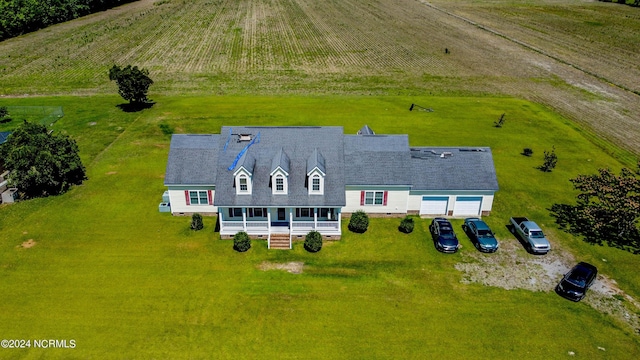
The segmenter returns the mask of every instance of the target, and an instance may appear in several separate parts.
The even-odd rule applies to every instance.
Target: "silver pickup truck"
[[[515,235],[520,237],[524,241],[525,245],[530,252],[536,254],[546,254],[551,250],[551,246],[540,227],[534,222],[525,217],[513,217],[510,219],[511,227],[511,232]]]

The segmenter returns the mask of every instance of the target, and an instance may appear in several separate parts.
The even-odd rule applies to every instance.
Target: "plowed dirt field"
[[[544,104],[627,149],[640,154],[640,63],[640,12],[637,8],[593,1],[545,0],[521,2],[504,1],[344,0],[206,0],[196,1],[169,0],[144,0],[52,27],[0,43],[0,96],[115,93],[115,84],[108,82],[107,71],[112,64],[132,64],[149,69],[155,82],[151,93],[178,94],[314,94],[503,95],[520,97]]]

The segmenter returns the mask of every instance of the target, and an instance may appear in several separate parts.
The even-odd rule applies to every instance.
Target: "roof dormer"
[[[273,158],[272,163],[270,175],[271,179],[272,194],[288,194],[288,182],[290,167],[290,160],[281,147],[280,149]]]
[[[252,180],[255,164],[255,158],[247,153],[245,153],[238,161],[237,169],[234,173],[234,185],[236,189],[236,195],[250,195],[252,192]]]
[[[325,161],[324,157],[320,153],[317,148],[316,148],[307,161],[307,178],[308,192],[311,196],[313,194],[320,195],[324,194],[324,182],[326,174]]]

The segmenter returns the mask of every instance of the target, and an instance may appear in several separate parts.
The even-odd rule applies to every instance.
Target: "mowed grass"
[[[568,179],[580,173],[591,173],[603,165],[617,169],[625,165],[590,143],[574,126],[538,105],[509,98],[360,97],[156,97],[157,105],[140,113],[124,113],[116,108],[120,98],[109,96],[24,99],[6,99],[0,105],[64,105],[65,116],[53,128],[77,138],[90,180],[62,196],[0,206],[0,304],[0,337],[14,339],[75,339],[76,349],[1,349],[0,358],[499,358],[564,359],[571,350],[580,358],[634,359],[640,356],[640,342],[634,330],[585,304],[566,301],[551,292],[510,291],[460,282],[462,274],[453,268],[462,256],[438,254],[428,237],[428,219],[418,220],[415,232],[407,236],[397,231],[400,219],[372,219],[369,231],[361,235],[349,233],[343,221],[343,240],[326,244],[318,254],[308,254],[298,242],[292,251],[268,251],[264,241],[254,241],[252,249],[241,254],[232,250],[232,241],[220,239],[213,230],[215,218],[206,218],[204,231],[189,231],[190,218],[158,213],[170,137],[163,134],[158,124],[167,124],[180,133],[216,133],[222,125],[342,125],[351,134],[366,123],[378,133],[408,133],[412,145],[441,145],[491,146],[501,189],[497,194],[492,215],[485,218],[503,241],[514,241],[504,226],[513,214],[533,217],[547,230],[555,246],[574,253],[577,259],[593,262],[631,296],[639,298],[637,256],[614,249],[590,246],[555,229],[546,209],[555,202],[570,202],[574,194]],[[302,275],[259,268],[264,263],[305,262]],[[542,152],[555,146],[559,166],[550,174],[534,169],[542,163]],[[411,102],[435,109],[433,113],[408,111]],[[503,128],[492,127],[502,113],[507,113]],[[525,146],[535,150],[531,159],[519,154]],[[475,251],[460,231],[464,251]],[[22,249],[21,243],[33,239],[37,245]]]

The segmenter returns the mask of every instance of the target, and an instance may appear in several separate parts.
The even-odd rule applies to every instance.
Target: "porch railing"
[[[239,221],[222,220],[220,223],[222,233],[244,231],[246,223],[246,231],[250,234],[254,233],[267,233],[269,230],[269,221],[245,221],[247,222]],[[314,230],[321,232],[326,232],[339,231],[339,221],[320,221],[316,222],[312,221],[293,221],[291,224],[291,232],[304,233]]]
[[[246,222],[247,230],[248,232],[261,230],[259,231],[264,231],[268,230],[269,226],[269,222],[267,221],[248,221]]]
[[[221,229],[228,230],[239,231],[243,231],[244,229],[243,221],[234,221],[224,220],[220,222],[221,228]]]
[[[333,231],[339,231],[339,221],[318,221],[316,224],[312,221],[292,221],[292,232],[308,231],[315,230],[320,232]]]

